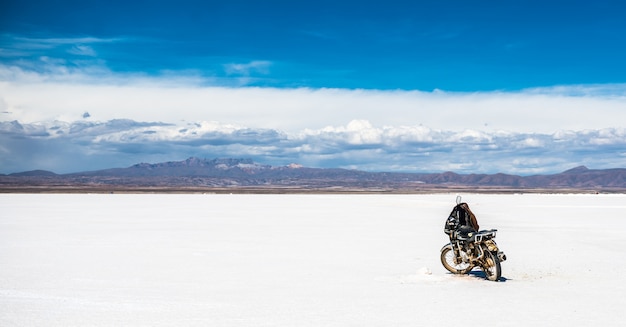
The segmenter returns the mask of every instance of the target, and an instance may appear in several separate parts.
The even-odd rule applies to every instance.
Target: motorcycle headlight
[[[498,251],[498,248],[496,244],[493,240],[488,240],[486,241],[485,242],[486,247],[487,245],[488,250],[494,252],[494,251]]]

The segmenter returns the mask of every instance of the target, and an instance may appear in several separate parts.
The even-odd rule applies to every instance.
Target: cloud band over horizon
[[[297,163],[312,167],[337,167],[373,171],[432,172],[454,171],[460,173],[493,173],[500,172],[525,175],[560,172],[578,165],[587,165],[593,168],[610,168],[623,167],[626,159],[626,129],[608,129],[577,131],[566,131],[550,134],[476,131],[470,129],[459,132],[436,130],[421,126],[375,126],[365,120],[354,120],[343,126],[328,126],[318,130],[307,129],[294,133],[211,122],[184,123],[180,125],[118,119],[105,122],[79,121],[71,123],[56,121],[44,123],[21,124],[17,121],[0,123],[0,146],[2,173],[41,169],[62,173],[85,171],[116,167],[126,167],[136,163],[174,161],[193,156],[204,158],[251,158],[260,163],[279,165]]]

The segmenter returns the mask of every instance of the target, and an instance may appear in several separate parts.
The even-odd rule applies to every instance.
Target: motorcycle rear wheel
[[[483,271],[484,271],[488,280],[493,281],[498,281],[501,277],[501,265],[498,256],[491,252],[484,249],[485,256],[481,263]]]
[[[456,262],[455,253],[450,245],[446,247],[441,251],[441,261],[444,268],[454,274],[465,274],[469,272],[473,267],[469,262],[464,261]],[[460,254],[463,258],[467,260],[468,258],[467,254],[461,250]]]

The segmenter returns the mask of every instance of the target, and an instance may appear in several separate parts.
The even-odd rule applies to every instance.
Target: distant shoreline
[[[42,186],[30,185],[28,186],[0,186],[0,194],[85,194],[89,193],[106,194],[116,193],[121,194],[127,193],[132,194],[426,194],[459,193],[502,194],[626,194],[626,189],[613,188],[609,189],[546,188],[517,188],[495,187],[465,187],[461,186],[435,187],[428,187],[412,189],[400,188],[362,188],[340,187],[313,188],[297,187],[247,187],[243,186],[235,187],[188,187],[174,186],[170,187],[164,186],[90,186],[86,185],[74,186]]]

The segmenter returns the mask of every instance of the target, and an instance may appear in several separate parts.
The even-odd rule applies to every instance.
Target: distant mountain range
[[[581,166],[557,174],[547,175],[521,176],[504,174],[458,174],[453,172],[437,173],[411,173],[367,172],[358,170],[309,168],[294,164],[283,166],[273,166],[256,163],[249,159],[202,159],[193,157],[185,160],[152,164],[142,163],[126,168],[117,168],[66,174],[58,174],[42,170],[36,170],[0,176],[0,190],[5,192],[18,191],[45,191],[51,189],[61,190],[68,189],[96,191],[101,190],[178,190],[182,191],[197,190],[255,190],[286,191],[291,190],[312,191],[411,192],[447,190],[500,191],[547,190],[610,191],[621,192],[626,191],[626,169],[621,168],[615,169],[592,170]]]

